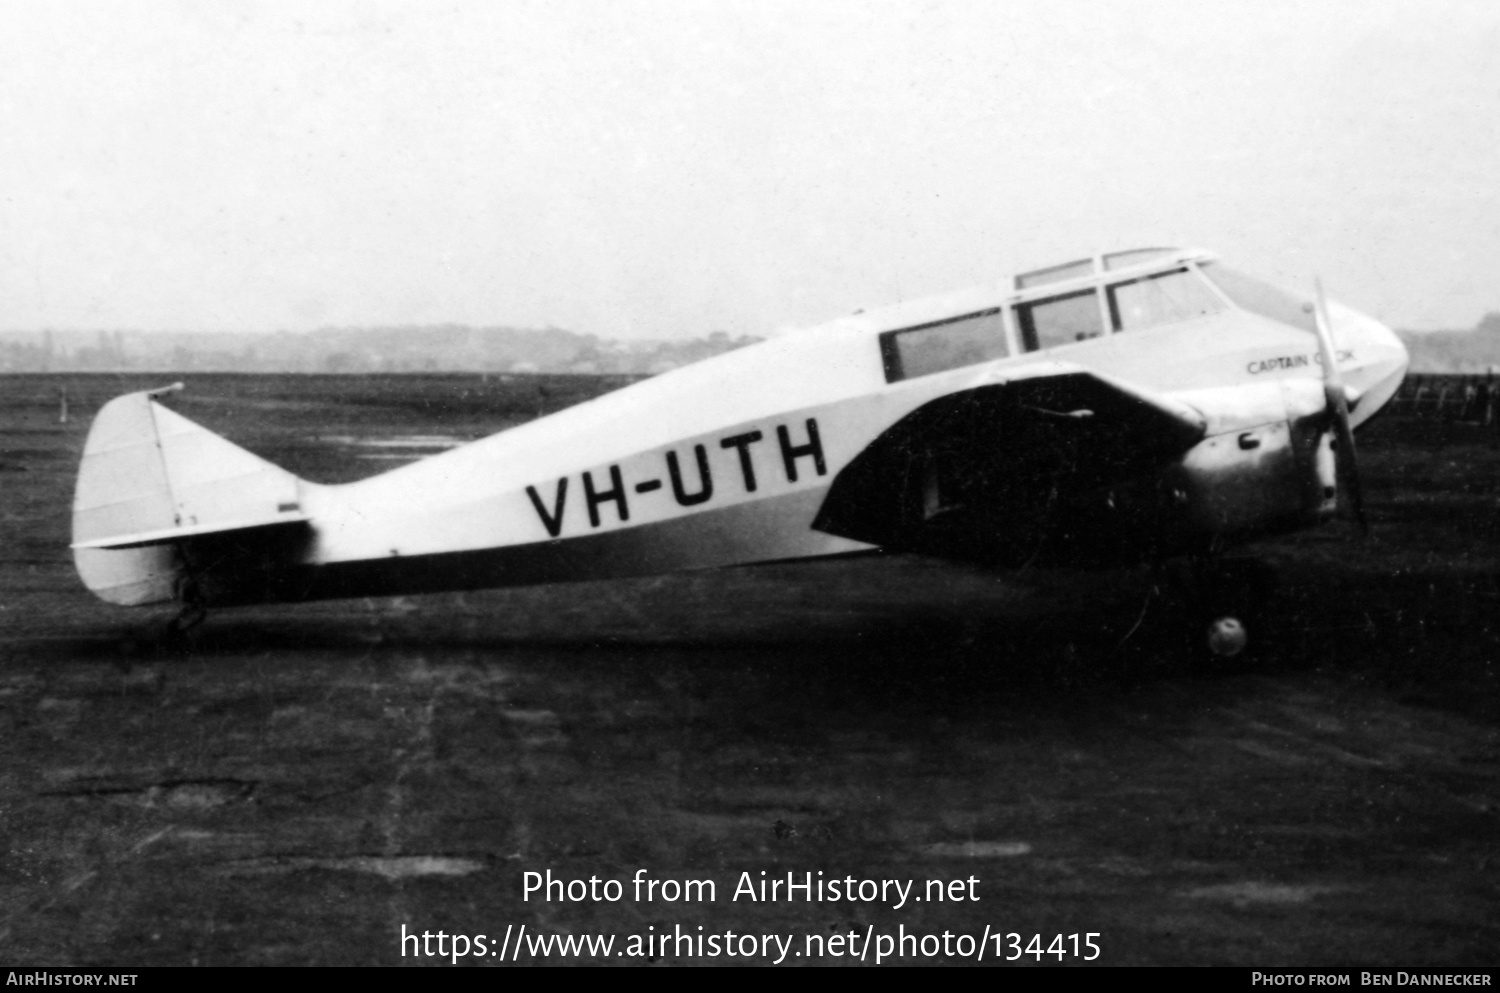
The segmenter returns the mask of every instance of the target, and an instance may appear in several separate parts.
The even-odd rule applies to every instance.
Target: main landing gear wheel
[[[1214,656],[1225,659],[1235,658],[1244,651],[1248,643],[1248,636],[1242,621],[1235,616],[1225,615],[1213,620],[1209,625],[1206,642],[1209,652]]]
[[[1193,563],[1191,585],[1188,590],[1190,614],[1195,618],[1192,628],[1197,645],[1193,646],[1192,658],[1198,668],[1216,670],[1241,668],[1263,653],[1267,636],[1266,608],[1275,588],[1275,575],[1265,563],[1246,559],[1200,561]]]
[[[1169,565],[1161,587],[1175,606],[1169,613],[1176,615],[1177,643],[1182,646],[1180,657],[1198,671],[1230,671],[1244,668],[1263,653],[1268,634],[1267,605],[1275,590],[1275,575],[1265,563],[1247,559],[1220,559],[1209,555]]]

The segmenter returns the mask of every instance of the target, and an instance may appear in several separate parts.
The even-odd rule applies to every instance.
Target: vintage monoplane
[[[857,313],[667,373],[462,447],[354,483],[322,486],[296,477],[163,406],[163,390],[120,396],[100,409],[86,442],[73,510],[73,546],[78,572],[90,590],[115,605],[180,602],[179,627],[196,622],[207,607],[586,580],[880,550],[979,558],[997,566],[1113,566],[1183,557],[1203,563],[1237,540],[1314,525],[1332,514],[1341,495],[1360,513],[1352,430],[1389,400],[1403,377],[1408,354],[1389,328],[1346,307],[1278,289],[1229,267],[1202,250],[1151,248],[1100,255],[1021,274],[982,289]],[[1243,642],[1230,618],[1213,629],[1216,648],[1234,652]]]

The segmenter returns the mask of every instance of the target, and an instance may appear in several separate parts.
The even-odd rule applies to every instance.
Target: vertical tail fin
[[[77,570],[86,586],[103,600],[127,606],[177,599],[190,569],[182,551],[185,541],[198,536],[304,522],[299,494],[300,481],[292,474],[260,458],[157,403],[155,398],[178,387],[125,395],[110,401],[97,413],[86,442],[73,503],[73,548]]]

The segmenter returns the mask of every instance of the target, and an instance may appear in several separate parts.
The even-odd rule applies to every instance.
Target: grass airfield
[[[89,417],[105,399],[173,376],[0,376],[0,961],[40,965],[296,964],[449,965],[449,958],[402,956],[401,931],[488,936],[493,950],[509,927],[543,935],[642,934],[777,934],[794,939],[785,964],[852,960],[806,957],[807,936],[941,934],[1097,935],[1100,964],[1495,965],[1500,919],[1500,432],[1436,419],[1380,418],[1359,436],[1373,535],[1341,523],[1246,549],[1273,566],[1280,581],[1256,663],[1206,675],[1188,668],[1179,630],[1142,575],[1004,575],[930,559],[879,556],[576,585],[218,611],[186,646],[153,651],[145,634],[173,611],[129,611],[96,602],[75,580],[68,551],[68,503]],[[576,377],[196,375],[173,408],[295,472],[323,483],[351,480],[588,398],[614,383]],[[976,901],[732,900],[740,875],[834,879],[975,882]],[[622,881],[621,901],[523,898],[525,872]],[[714,880],[716,901],[633,900],[630,881],[640,869],[655,880]],[[744,959],[667,954],[610,955],[617,964],[726,964]],[[964,962],[957,954],[918,955],[899,962]],[[1022,954],[1017,964],[1054,964],[1057,954]],[[1014,954],[1002,941],[983,961]]]

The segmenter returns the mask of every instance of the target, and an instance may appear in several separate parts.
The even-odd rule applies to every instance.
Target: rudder
[[[190,572],[184,544],[198,536],[305,522],[299,494],[301,483],[294,475],[245,450],[156,402],[158,396],[182,388],[176,386],[121,396],[104,405],[95,418],[86,441],[73,502],[72,534],[76,569],[85,585],[104,601],[124,605],[143,605],[181,598]]]

